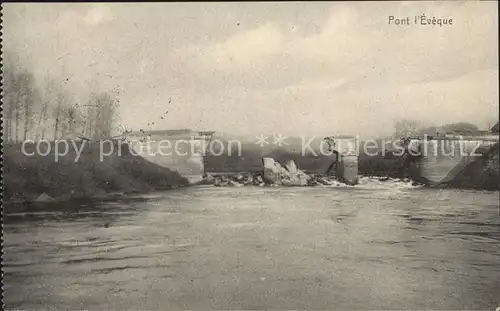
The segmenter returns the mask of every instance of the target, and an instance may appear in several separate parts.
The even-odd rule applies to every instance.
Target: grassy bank
[[[80,157],[76,162],[77,153],[70,143],[69,153],[63,156],[59,156],[56,163],[54,145],[51,145],[50,151],[46,156],[38,155],[35,145],[25,145],[26,154],[35,153],[29,156],[22,153],[21,144],[5,145],[3,149],[4,165],[3,171],[4,181],[4,201],[35,201],[43,192],[55,200],[64,200],[82,198],[104,197],[114,193],[141,193],[155,190],[175,188],[189,184],[187,180],[176,172],[156,165],[141,158],[130,154],[126,145],[122,146],[121,150],[116,149],[109,155],[100,160],[100,144],[86,142]],[[41,146],[42,153],[49,151],[47,146]],[[79,149],[82,142],[75,142]]]

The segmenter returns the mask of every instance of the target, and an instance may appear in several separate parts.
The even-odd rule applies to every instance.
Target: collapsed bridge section
[[[289,145],[281,146],[274,146],[270,144],[266,147],[258,146],[252,141],[229,139],[221,134],[217,135],[212,131],[174,130],[164,130],[132,133],[127,134],[127,140],[134,153],[160,166],[176,171],[193,182],[200,181],[207,175],[232,175],[240,173],[263,173],[267,164],[272,163],[264,158],[270,158],[276,163],[281,163],[286,167],[290,167],[290,160],[294,162],[293,166],[308,174],[319,175],[330,175],[342,182],[352,185],[358,183],[358,142],[354,136],[333,136],[317,139],[313,154],[304,153],[300,141],[294,144],[291,138]]]

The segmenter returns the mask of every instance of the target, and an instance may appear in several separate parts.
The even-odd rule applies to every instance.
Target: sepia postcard
[[[366,1],[187,2],[27,2],[2,4],[2,245],[3,307],[8,310],[500,310],[500,229],[498,1]]]

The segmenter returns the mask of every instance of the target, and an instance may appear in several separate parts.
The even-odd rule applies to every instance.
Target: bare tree
[[[95,129],[94,128],[96,113],[96,109],[95,96],[96,95],[92,94],[91,98],[85,107],[84,126],[82,131],[83,135],[89,138],[93,137]]]
[[[61,107],[59,118],[59,124],[61,129],[62,137],[66,137],[69,134],[76,134],[78,131],[78,127],[82,127],[82,122],[81,122],[78,108],[78,104],[72,104],[66,105]]]
[[[104,92],[98,91],[91,94],[89,103],[85,105],[79,105],[70,97],[70,93],[66,92],[61,81],[57,81],[47,76],[41,89],[37,85],[35,78],[32,72],[24,68],[15,53],[4,52],[3,69],[3,86],[4,140],[8,142],[18,141],[22,138],[26,139],[33,135],[36,139],[45,139],[48,126],[53,126],[53,136],[54,140],[71,133],[81,132],[82,137],[101,139],[111,137],[117,117],[118,99],[118,90]]]
[[[4,140],[8,142],[12,141],[12,119],[17,108],[17,92],[15,89],[15,74],[7,68],[4,67],[3,82],[3,99],[4,121]]]
[[[55,104],[52,109],[52,116],[54,119],[54,140],[56,140],[60,137],[59,134],[61,131],[61,124],[64,124],[65,120],[65,109],[66,111],[68,105],[67,100],[66,94],[64,94],[62,90],[61,90],[57,97]]]
[[[4,122],[4,141],[18,141],[22,138],[26,139],[33,135],[37,139],[45,139],[48,126],[53,126],[53,136],[54,140],[71,133],[81,132],[83,137],[98,139],[102,139],[111,137],[117,118],[118,98],[118,89],[105,92],[95,92],[91,94],[89,103],[85,105],[78,105],[63,88],[61,83],[47,76],[41,89],[38,88],[34,75],[29,70],[23,69],[15,54],[10,54],[6,51],[4,61],[3,72],[3,80],[4,90],[3,94]]]
[[[93,93],[87,106],[85,120],[85,136],[90,137],[97,140],[111,137],[113,130],[114,123],[116,119],[118,105],[118,101],[112,93],[102,92],[98,93]]]
[[[106,93],[102,93],[97,96],[96,101],[97,107],[95,135],[95,139],[100,139],[111,136],[111,130],[113,115],[114,111],[113,102],[110,96]]]
[[[45,139],[45,136],[48,124],[49,118],[49,111],[52,107],[56,101],[56,97],[55,89],[56,91],[55,81],[48,76],[45,79],[43,87],[41,93],[40,106],[38,122],[38,131],[37,136],[41,139]]]
[[[23,140],[26,140],[33,124],[33,114],[35,103],[36,98],[38,94],[38,90],[36,89],[35,80],[32,74],[27,71],[23,71],[19,76],[19,80],[21,84],[21,92],[20,97],[24,119],[23,130]],[[16,127],[18,121],[16,118]]]
[[[19,126],[21,114],[21,108],[20,102],[22,94],[22,84],[17,73],[14,73],[13,88],[13,99],[12,106],[14,110],[15,130],[14,140],[15,142],[19,141]]]
[[[12,121],[19,107],[19,83],[16,81],[17,77],[17,69],[19,65],[19,61],[16,56],[17,55],[5,50],[3,57],[2,75],[3,81],[3,102],[2,102],[4,118],[4,140],[10,143],[13,139],[12,134]]]
[[[70,132],[74,132],[73,131],[77,124],[77,120],[78,116],[77,113],[77,109],[73,106],[68,106],[65,112],[67,119],[68,128]]]
[[[12,118],[14,117],[15,124],[14,141],[19,141],[20,135],[21,117],[24,116],[23,128],[24,132],[23,138],[26,139],[29,131],[31,129],[35,99],[37,92],[33,75],[26,70],[20,71],[16,71],[14,67],[8,67],[4,68],[4,96],[5,118],[6,124],[5,128],[7,141],[12,140],[11,129],[12,131]]]
[[[416,120],[406,119],[402,120],[395,123],[395,131],[394,136],[398,139],[402,138],[406,138],[410,136],[418,134],[418,133],[422,127],[422,123]]]

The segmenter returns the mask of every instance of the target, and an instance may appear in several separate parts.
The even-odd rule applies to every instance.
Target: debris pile
[[[211,180],[213,182],[207,182],[217,186],[228,186],[239,187],[248,185],[263,186],[265,185],[263,178],[260,174],[248,173],[244,174],[238,173],[234,175],[220,175],[206,178],[207,181]]]
[[[259,172],[237,173],[233,174],[209,175],[204,176],[202,183],[222,187],[226,186],[233,187],[238,187],[250,185],[257,186],[318,186],[340,186],[345,184],[336,180],[336,176],[325,176],[325,174],[307,174],[298,168],[293,160],[288,161],[283,165],[272,158],[263,158],[263,171]]]
[[[284,167],[279,163],[272,158],[263,158],[264,170],[263,177],[266,182],[275,184],[279,185],[290,186],[304,186],[308,185],[310,177],[305,173],[297,168],[296,163],[292,160],[288,161]]]

